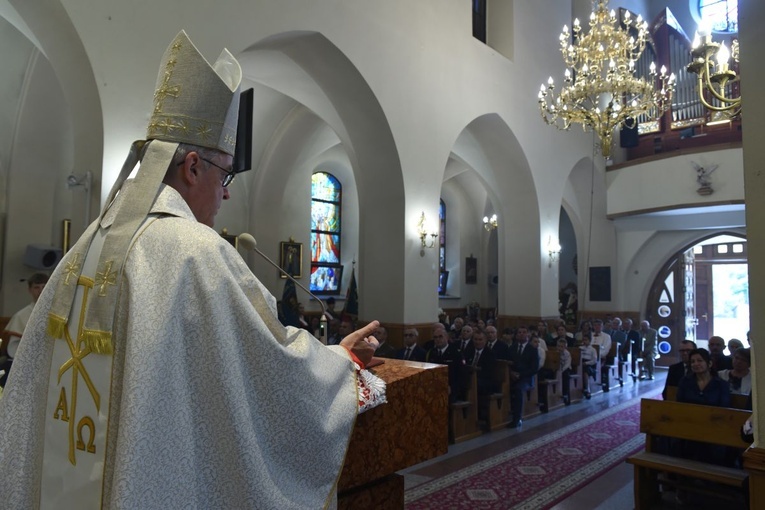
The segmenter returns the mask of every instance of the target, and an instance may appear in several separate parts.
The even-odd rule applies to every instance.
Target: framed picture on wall
[[[470,257],[466,257],[465,272],[465,284],[477,284],[477,259],[471,255]]]
[[[280,267],[294,278],[298,279],[302,277],[302,243],[295,242],[291,239],[289,242],[280,242]],[[280,273],[281,279],[286,279],[286,276]]]

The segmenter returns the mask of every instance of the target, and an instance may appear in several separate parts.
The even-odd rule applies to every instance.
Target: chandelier
[[[545,122],[565,131],[573,123],[581,123],[585,131],[591,130],[599,136],[602,155],[609,159],[614,129],[621,125],[631,128],[636,128],[635,118],[643,114],[658,116],[669,108],[675,80],[674,73],[668,76],[664,65],[657,76],[655,63],[651,64],[648,79],[635,77],[635,65],[645,46],[648,33],[648,24],[639,16],[634,20],[626,10],[621,25],[614,10],[607,11],[608,0],[593,0],[594,11],[590,14],[589,33],[583,33],[578,19],[574,19],[572,44],[568,27],[564,26],[560,38],[560,47],[566,67],[563,86],[556,96],[553,78],[549,78],[547,86],[542,85],[538,97],[540,111]]]
[[[687,66],[687,70],[698,75],[698,91],[702,104],[708,109],[712,111],[712,120],[708,124],[727,122],[741,113],[741,96],[731,97],[731,85],[738,82],[741,78],[735,72],[728,67],[731,57],[737,65],[739,61],[739,49],[738,40],[734,39],[729,51],[724,42],[719,44],[712,41],[711,31],[701,29],[694,38],[691,51],[692,61]],[[711,96],[711,101],[706,100]]]

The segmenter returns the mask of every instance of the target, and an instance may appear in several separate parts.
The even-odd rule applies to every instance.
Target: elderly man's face
[[[492,326],[488,326],[487,328],[486,326],[485,333],[487,342],[492,342],[496,341],[497,337],[497,332],[496,328]]]
[[[447,345],[448,341],[447,335],[445,330],[441,328],[438,328],[433,331],[432,336],[433,341],[435,347],[441,348]]]
[[[405,329],[403,336],[404,344],[408,347],[416,344],[417,338],[417,331],[413,329]]]
[[[464,340],[470,339],[473,335],[473,329],[469,326],[464,326],[461,331],[461,338]]]
[[[232,169],[233,157],[219,151],[208,161],[204,160],[195,152],[191,152],[187,157],[185,164],[191,164],[193,170],[194,179],[189,188],[189,192],[186,200],[197,221],[211,227],[215,226],[214,221],[223,200],[229,199],[229,190],[221,185],[226,175],[225,169]],[[190,163],[188,158],[195,154],[197,159]]]
[[[679,354],[680,352],[682,362],[686,364],[686,366],[689,362],[689,355],[692,350],[693,350],[693,346],[694,345],[690,344],[681,343],[680,347],[679,348]]]

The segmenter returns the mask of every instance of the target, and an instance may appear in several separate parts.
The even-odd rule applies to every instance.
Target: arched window
[[[738,33],[738,0],[699,0],[699,13],[702,20],[711,23],[712,30],[716,32],[727,33]]]
[[[448,276],[448,272],[446,270],[446,238],[445,234],[446,230],[446,207],[444,202],[441,198],[439,208],[439,269],[439,284],[438,289],[439,295],[444,295],[447,289],[446,288]]]
[[[311,264],[310,291],[319,294],[339,294],[342,280],[341,249],[341,221],[342,187],[338,179],[329,173],[317,172],[312,175],[311,196]]]

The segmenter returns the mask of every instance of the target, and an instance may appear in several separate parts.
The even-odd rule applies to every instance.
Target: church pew
[[[545,406],[547,411],[563,405],[562,394],[562,382],[560,368],[560,353],[555,349],[549,349],[546,354],[544,366],[542,367],[546,372],[547,377],[544,377],[540,374],[537,381],[538,389],[538,398],[540,405]],[[552,373],[552,377],[548,376]]]
[[[608,379],[609,389],[618,385],[623,387],[623,381],[619,374],[620,372],[618,354],[618,347],[616,342],[612,342],[609,353],[601,362],[605,367],[608,372]]]
[[[731,394],[731,408],[744,410],[748,410],[748,404],[749,396],[747,395]],[[667,386],[666,391],[667,398],[665,399],[668,401],[676,401],[677,394],[678,388],[675,386]]]
[[[486,428],[490,431],[498,430],[506,427],[510,423],[509,382],[509,367],[508,362],[501,360],[497,360],[494,370],[494,378],[495,384],[499,391],[479,398],[484,401],[486,412]]]
[[[748,473],[742,470],[658,453],[658,437],[678,439],[720,445],[743,450],[750,446],[741,439],[740,432],[742,426],[752,413],[744,410],[647,399],[641,399],[640,431],[646,434],[646,450],[628,458],[627,462],[634,466],[634,501],[636,510],[653,508],[659,499],[659,484],[675,485],[677,489],[712,494],[717,497],[727,497],[740,501],[745,501]],[[720,484],[710,488],[707,484],[688,483],[688,478]],[[660,477],[660,473],[674,474],[674,478]],[[733,487],[731,492],[724,491],[721,486]]]
[[[582,391],[583,387],[582,385],[583,373],[581,363],[581,353],[578,347],[571,347],[567,349],[571,355],[572,360],[571,363],[570,390],[570,398],[571,402],[580,401],[583,395]]]
[[[457,443],[478,437],[482,433],[478,426],[478,409],[477,386],[476,375],[474,371],[466,371],[463,377],[465,382],[463,393],[458,400],[450,404],[450,421],[451,433],[454,443]]]

